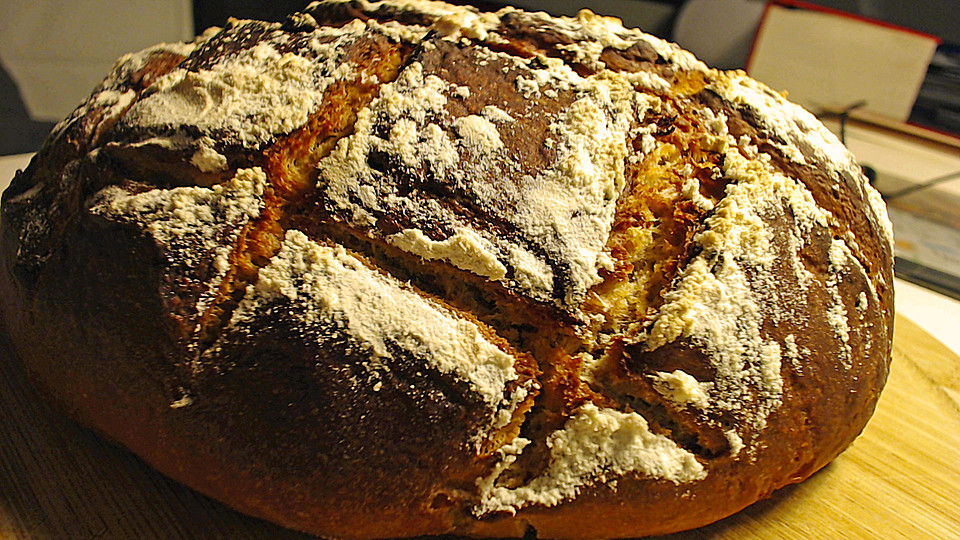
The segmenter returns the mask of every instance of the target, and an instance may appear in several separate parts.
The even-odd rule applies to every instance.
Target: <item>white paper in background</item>
[[[915,263],[955,276],[960,277],[960,230],[948,227],[894,207],[889,207],[888,211],[895,230],[895,252],[897,256],[905,258]]]
[[[121,55],[139,50],[156,43],[187,40],[193,37],[192,5],[190,0],[80,0],[64,1],[42,0],[0,0],[0,57],[6,70],[17,84],[31,117],[41,121],[57,121],[69,114],[103,78]]]
[[[907,120],[937,45],[936,38],[831,13],[770,5],[760,26],[747,69],[750,75],[779,91],[786,90],[789,98],[816,113],[825,109],[843,109],[861,100],[867,101],[864,109],[900,121]]]

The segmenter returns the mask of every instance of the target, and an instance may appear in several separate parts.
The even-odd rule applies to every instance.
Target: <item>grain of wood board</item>
[[[891,376],[875,415],[861,437],[833,463],[800,485],[789,487],[733,516],[708,527],[665,537],[671,540],[779,538],[882,538],[887,539],[960,538],[960,358],[906,318],[897,317]],[[10,353],[7,341],[0,342],[0,539],[203,539],[207,538],[304,540],[310,537],[245,516],[160,475],[134,456],[66,419],[43,403],[26,383]]]

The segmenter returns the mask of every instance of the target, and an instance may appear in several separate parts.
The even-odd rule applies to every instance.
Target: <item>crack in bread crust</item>
[[[255,282],[258,270],[279,252],[285,231],[281,224],[289,206],[307,196],[315,189],[316,180],[315,165],[330,152],[339,140],[351,132],[358,113],[376,97],[380,85],[396,79],[410,47],[389,43],[384,36],[375,34],[353,45],[344,60],[356,66],[356,74],[333,83],[325,92],[319,109],[310,116],[306,124],[264,150],[264,168],[270,184],[264,198],[264,208],[259,219],[245,226],[231,255],[230,270],[221,282],[217,297],[200,319],[198,332],[202,342],[209,343],[213,341],[247,285]]]

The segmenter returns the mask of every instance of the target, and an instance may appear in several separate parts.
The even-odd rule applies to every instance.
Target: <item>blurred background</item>
[[[888,202],[897,235],[897,275],[960,299],[960,22],[960,3],[955,0],[814,0],[810,2],[749,0],[514,0],[514,6],[572,16],[584,8],[623,19],[626,26],[638,27],[690,50],[712,67],[744,70],[813,111],[846,142]],[[277,20],[305,5],[306,0],[107,0],[37,1],[0,0],[0,156],[36,152],[55,122],[68,114],[97,84],[120,55],[163,41],[187,40],[210,26],[222,26],[229,17]],[[459,0],[488,8],[498,8],[508,2]]]

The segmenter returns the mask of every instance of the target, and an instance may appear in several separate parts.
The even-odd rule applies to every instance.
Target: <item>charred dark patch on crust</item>
[[[136,99],[109,115],[107,110],[95,104],[100,91],[111,90],[118,93],[133,92],[138,96],[158,78],[175,68],[185,57],[171,51],[157,50],[148,55],[137,68],[122,64],[118,67],[110,89],[102,85],[71,116],[59,123],[25,171],[18,173],[2,196],[2,211],[6,220],[20,223],[18,238],[14,241],[18,248],[12,270],[18,279],[31,287],[46,261],[51,257],[64,232],[74,223],[82,201],[95,191],[109,184],[108,180],[100,178],[92,157],[86,155],[101,143],[122,115]],[[120,179],[103,173],[103,178],[112,178],[115,183]]]
[[[368,10],[359,2],[340,2],[318,6],[313,9],[308,8],[306,12],[312,15],[319,24],[329,26],[340,27],[356,19],[363,20],[373,19],[382,22],[393,21],[406,25],[429,27],[437,18],[433,16],[413,9],[404,9],[386,4],[381,4],[372,10]]]
[[[266,308],[250,327],[238,327],[235,334],[226,334],[217,349],[209,351],[202,360],[220,368],[206,371],[195,381],[197,398],[189,418],[204,417],[204,425],[220,426],[217,435],[252,470],[284,471],[290,481],[320,481],[344,497],[357,496],[352,504],[366,504],[372,492],[383,498],[414,498],[432,484],[424,480],[438,468],[452,467],[464,486],[478,474],[473,456],[464,451],[469,426],[481,425],[486,408],[463,383],[426,367],[423,362],[399,350],[375,364],[370,355],[345,339],[330,339],[341,334],[333,328],[314,327],[307,330],[295,315],[307,308],[279,303]],[[402,409],[406,422],[397,422],[397,408]],[[357,481],[373,489],[356,490]],[[289,441],[289,446],[275,447],[276,441]],[[241,411],[236,411],[237,403],[244,404]]]

